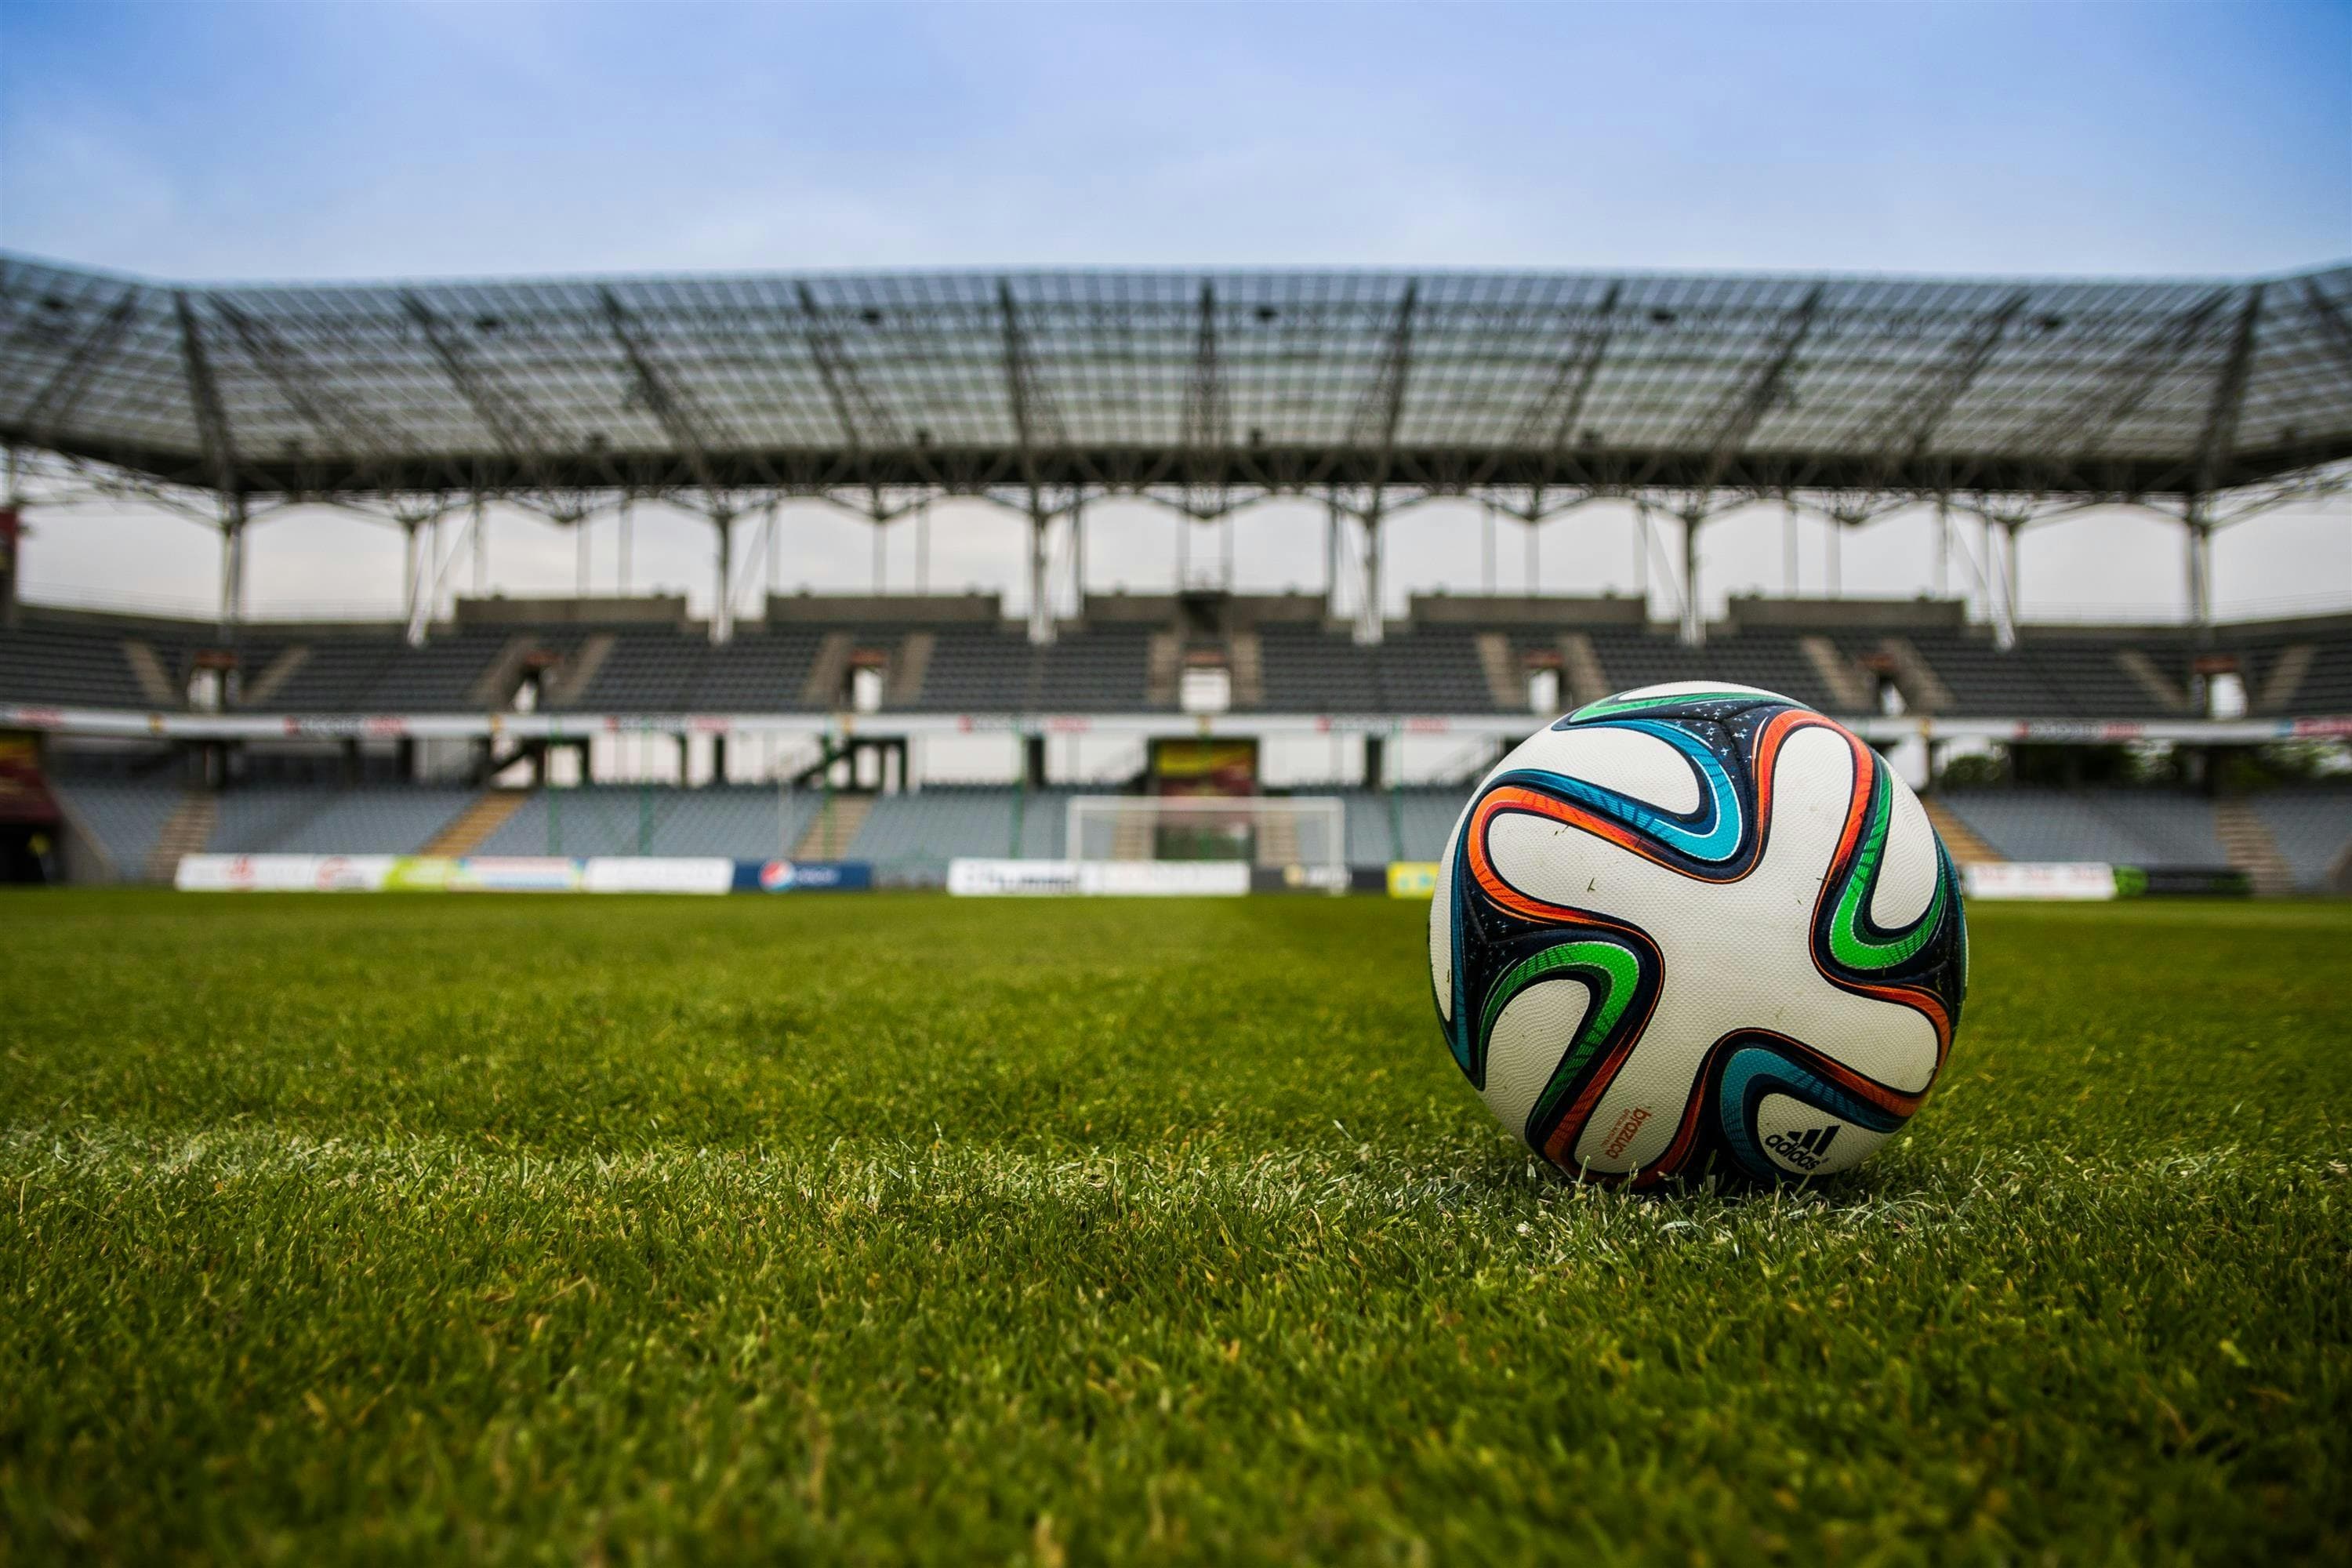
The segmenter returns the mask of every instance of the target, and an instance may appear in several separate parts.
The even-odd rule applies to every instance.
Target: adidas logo
[[[1837,1124],[1832,1124],[1792,1134],[1776,1132],[1766,1139],[1767,1146],[1785,1163],[1800,1170],[1810,1172],[1819,1168],[1840,1128]]]

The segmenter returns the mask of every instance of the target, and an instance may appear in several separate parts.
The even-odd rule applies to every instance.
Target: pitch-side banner
[[[1089,861],[957,858],[950,863],[948,891],[957,896],[1243,896],[1250,890],[1250,868],[1246,862]]]
[[[727,858],[592,857],[585,863],[581,884],[584,891],[594,893],[646,893],[715,895],[730,893],[735,882],[735,861]]]
[[[2092,901],[2115,900],[2118,895],[2115,868],[2105,863],[1979,862],[1964,868],[1965,892],[1969,899]]]
[[[950,862],[947,890],[953,896],[1069,896],[1079,892],[1076,863],[1066,860],[1024,860],[958,858]]]
[[[1433,899],[1438,878],[1439,868],[1436,862],[1391,862],[1387,868],[1387,892],[1390,897],[1412,900]]]
[[[866,889],[873,886],[873,868],[870,863],[848,861],[798,861],[778,858],[763,860],[740,860],[733,863],[733,890],[751,892],[798,892]]]
[[[388,884],[398,858],[385,855],[336,856],[289,854],[233,855],[198,854],[183,856],[174,873],[174,887],[183,891],[380,891]]]

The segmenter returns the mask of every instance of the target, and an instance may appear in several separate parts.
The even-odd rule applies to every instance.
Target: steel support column
[[[917,504],[915,516],[916,534],[915,591],[919,595],[927,595],[929,591],[930,550],[929,516],[930,501],[927,498]]]
[[[1337,620],[1339,597],[1342,541],[1340,510],[1337,498],[1333,496],[1327,503],[1325,550],[1326,619]]]
[[[1029,597],[1028,638],[1033,645],[1043,646],[1055,641],[1055,622],[1050,597],[1050,557],[1048,546],[1051,517],[1041,502],[1033,500],[1030,517]]]
[[[1539,547],[1541,519],[1532,508],[1527,521],[1527,533],[1525,542],[1525,565],[1526,593],[1532,597],[1540,592],[1540,563]]]
[[[1705,623],[1700,591],[1698,541],[1704,518],[1702,512],[1695,509],[1683,515],[1682,612],[1679,639],[1685,647],[1698,647],[1705,644]]]
[[[18,448],[12,443],[5,448],[5,479],[0,480],[0,625],[12,628],[17,624],[22,565],[23,503],[19,481],[20,456]]]
[[[2016,524],[1998,523],[1989,516],[1984,519],[1982,550],[1985,564],[1986,596],[1991,617],[1995,647],[2004,651],[2013,647],[2016,641],[2016,609],[2018,583]]]
[[[1784,510],[1783,536],[1784,594],[1791,597],[1797,595],[1801,579],[1800,556],[1799,511],[1794,498],[1787,499]]]
[[[1376,489],[1363,518],[1363,551],[1360,604],[1357,608],[1354,640],[1362,645],[1378,645],[1383,638],[1381,493]]]
[[[1482,503],[1482,543],[1483,593],[1491,597],[1496,592],[1496,520],[1495,505],[1491,501]]]
[[[713,512],[711,519],[716,533],[716,593],[709,638],[715,646],[730,642],[733,635],[732,574],[732,513],[722,510]]]
[[[2197,628],[2200,637],[2209,638],[2212,631],[2211,575],[2211,531],[2206,497],[2190,496],[2185,518],[2188,611],[2191,624]]]
[[[1948,598],[1949,592],[1949,569],[1952,541],[1948,498],[1938,494],[1936,502],[1935,519],[1933,592],[1936,598]]]
[[[2021,572],[2020,549],[2021,522],[2012,521],[2005,524],[2006,544],[2004,562],[2005,584],[2004,595],[2011,643],[2014,643],[2021,609]]]
[[[616,533],[616,594],[625,598],[631,591],[633,537],[633,498],[624,495],[618,509]]]
[[[222,529],[223,550],[221,576],[220,632],[224,641],[235,638],[245,618],[247,594],[247,509],[244,495],[234,493],[225,499]]]
[[[1074,615],[1083,616],[1087,599],[1087,536],[1083,499],[1074,499],[1069,516],[1071,560],[1071,584]]]
[[[1644,620],[1649,616],[1651,535],[1647,500],[1636,498],[1633,504],[1633,536],[1635,595],[1643,603]]]
[[[415,628],[419,619],[418,604],[424,577],[420,552],[426,519],[403,519],[401,524],[404,531],[402,612],[404,626],[409,628],[408,639],[413,645],[417,639]]]
[[[1843,591],[1842,556],[1843,537],[1845,525],[1843,519],[1832,515],[1827,521],[1825,573],[1827,596],[1832,600],[1841,599]]]
[[[487,504],[483,497],[477,495],[474,501],[470,528],[471,535],[474,594],[478,598],[487,595],[488,579],[488,558]]]
[[[575,595],[582,598],[587,597],[591,591],[591,539],[586,514],[574,519],[576,570]]]

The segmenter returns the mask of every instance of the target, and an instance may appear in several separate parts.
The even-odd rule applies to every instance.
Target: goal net
[[[1067,804],[1067,856],[1076,862],[1192,861],[1240,862],[1279,878],[1283,885],[1344,891],[1348,882],[1345,803],[1331,796],[1259,797],[1101,795],[1075,797]]]

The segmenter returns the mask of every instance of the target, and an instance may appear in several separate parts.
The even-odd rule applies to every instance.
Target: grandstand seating
[[[967,786],[933,784],[912,794],[879,796],[849,848],[847,858],[896,866],[940,864],[954,857],[1057,858],[1065,853],[1067,800],[1079,791],[1057,788],[1022,791],[1003,786]]]
[[[753,859],[791,855],[816,817],[822,793],[748,786],[704,787],[604,785],[532,792],[478,854],[712,856]],[[2011,860],[2101,860],[2154,869],[2215,869],[2231,864],[2209,797],[2168,788],[2000,788],[1945,792],[1940,801],[1991,847]],[[362,785],[241,784],[221,794],[210,848],[223,853],[416,853],[476,797],[466,788],[375,783]],[[1065,852],[1067,802],[1079,789],[934,784],[910,794],[877,795],[845,857],[892,868],[936,870],[955,856],[1057,858]],[[1299,791],[1338,797],[1346,806],[1346,858],[1354,865],[1438,858],[1463,805],[1464,784]],[[2352,785],[2303,785],[2248,796],[2302,892],[2352,890]],[[100,843],[121,879],[136,879],[184,791],[175,779],[68,776],[51,781],[73,818]]]
[[[209,849],[220,853],[405,854],[420,852],[437,831],[469,804],[477,792],[468,789],[425,785],[376,784],[343,787],[328,784],[246,784],[223,791]]]
[[[1466,785],[1410,786],[1393,791],[1347,789],[1331,791],[1346,806],[1346,857],[1350,865],[1375,865],[1393,860],[1433,861],[1440,858],[1469,793]]]
[[[1037,650],[1021,635],[994,626],[959,625],[938,627],[921,692],[913,706],[926,711],[967,711],[994,708],[1005,710],[1023,710],[1034,703],[1036,686]],[[911,627],[894,626],[866,633],[862,640],[893,648]]]
[[[559,666],[593,637],[610,640],[585,683],[558,705],[572,711],[649,713],[831,710],[846,693],[818,689],[837,672],[817,670],[828,639],[896,661],[919,631],[930,640],[921,672],[894,670],[885,708],[929,712],[1140,712],[1155,707],[1148,667],[1155,626],[1129,620],[1066,628],[1055,643],[1034,647],[1018,628],[994,620],[877,619],[864,624],[746,626],[722,647],[683,622],[502,626],[484,615],[413,648],[390,626],[248,631],[236,650],[248,686],[290,647],[302,653],[289,675],[248,707],[275,712],[460,712],[505,700],[483,688],[492,672],[520,669],[526,653]],[[1612,689],[1674,680],[1725,679],[1781,691],[1830,711],[1851,712],[1877,682],[1860,669],[1916,660],[1942,689],[1933,707],[1951,717],[2143,721],[2181,716],[2200,652],[2236,658],[2256,712],[2352,714],[2352,624],[2341,619],[2219,628],[2207,645],[2179,628],[2028,628],[2015,649],[1997,649],[1989,629],[1923,612],[1916,623],[1846,624],[1831,606],[1814,631],[1795,621],[1718,627],[1705,648],[1683,647],[1667,629],[1623,622],[1553,627],[1519,621],[1496,629],[1515,659],[1558,655],[1562,631],[1583,634]],[[1317,623],[1278,618],[1258,626],[1259,693],[1234,704],[1244,712],[1485,713],[1498,708],[1474,624],[1405,625],[1370,647]],[[219,643],[210,626],[43,613],[34,607],[18,628],[0,633],[0,700],[146,710],[184,690],[194,654]],[[1844,701],[1805,647],[1810,635],[1856,668]],[[124,645],[143,644],[156,658],[144,684]],[[2299,672],[2271,702],[2272,678],[2289,658]]]
[[[180,804],[184,792],[175,779],[146,778],[52,778],[48,783],[69,816],[91,837],[110,863],[112,878],[119,880],[138,880],[163,827]]]
[[[2231,863],[2217,832],[2210,801],[2187,793],[2152,789],[2011,789],[1945,792],[1941,802],[1989,844],[2010,859],[2034,861],[2092,860],[2156,868],[2219,868]]]
[[[115,631],[35,623],[0,631],[0,701],[143,710],[152,707],[122,651],[123,635]]]
[[[789,855],[817,811],[821,796],[810,791],[782,793],[772,785],[728,786],[693,789],[657,785],[593,785],[536,791],[475,852],[487,855],[598,855],[712,856],[752,859]]]
[[[2251,807],[2267,828],[2294,875],[2298,891],[2352,891],[2352,788],[2312,786],[2273,791],[2252,797]]]

